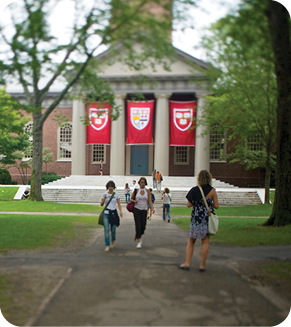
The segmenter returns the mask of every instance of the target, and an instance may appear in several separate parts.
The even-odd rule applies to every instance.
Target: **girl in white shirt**
[[[116,191],[112,199],[104,212],[103,219],[104,230],[105,240],[105,250],[106,252],[113,248],[115,243],[116,237],[116,229],[120,224],[119,217],[116,208],[116,204],[118,207],[121,219],[123,215],[120,200],[120,196]],[[107,192],[103,192],[100,205],[102,206],[107,204],[112,196],[116,187],[114,181],[109,181],[106,185]],[[111,232],[111,244],[110,241],[110,230]]]
[[[170,205],[171,197],[170,190],[167,188],[165,188],[163,194],[163,220],[166,221],[166,215],[168,218],[168,222],[170,222]]]

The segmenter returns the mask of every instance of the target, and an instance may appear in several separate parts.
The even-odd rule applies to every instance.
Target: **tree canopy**
[[[237,13],[228,15],[212,25],[207,34],[203,39],[202,45],[207,51],[208,56],[213,66],[208,72],[211,82],[211,89],[213,96],[207,98],[208,104],[203,118],[209,127],[218,124],[220,131],[227,131],[227,142],[235,145],[226,156],[232,162],[239,161],[248,169],[260,167],[266,168],[265,186],[266,190],[265,202],[269,203],[269,192],[271,168],[275,166],[273,157],[276,141],[276,121],[277,93],[276,78],[274,70],[274,59],[267,18],[264,12],[267,3],[260,3],[260,10],[254,10],[254,4],[243,2]],[[250,147],[249,140],[255,140],[255,146]]]
[[[19,110],[19,103],[15,100],[8,94],[6,92],[5,88],[0,88],[0,165],[4,165],[11,164],[15,163],[15,159],[19,159],[15,152],[18,151],[22,151],[29,145],[28,136],[24,132],[24,128],[27,121],[21,114]]]

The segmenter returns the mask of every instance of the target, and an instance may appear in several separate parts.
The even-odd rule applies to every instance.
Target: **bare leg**
[[[194,245],[196,241],[197,240],[190,237],[189,236],[188,243],[186,249],[186,258],[185,263],[184,263],[179,266],[184,267],[189,267],[191,263],[191,260],[193,255],[194,249]]]
[[[209,236],[207,236],[203,239],[202,240],[201,257],[200,265],[200,269],[204,269],[205,263],[208,255],[209,249]]]

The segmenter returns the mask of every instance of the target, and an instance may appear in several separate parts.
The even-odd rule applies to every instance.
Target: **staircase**
[[[131,187],[133,178],[138,181],[139,176],[71,176],[42,186],[42,193],[45,201],[75,203],[86,203],[99,204],[101,199],[102,194],[106,191],[105,186],[109,180],[114,180],[117,187],[116,191],[121,195],[121,203],[125,204],[124,187],[126,181]],[[232,206],[253,205],[261,203],[260,197],[255,189],[241,189],[220,181],[213,179],[212,185],[216,188],[220,205]],[[162,185],[162,189],[167,187],[171,190],[172,200],[171,204],[175,206],[186,206],[187,201],[186,196],[191,187],[196,186],[196,177],[173,177],[165,176]],[[162,193],[153,190],[156,199],[155,204],[162,204]],[[152,187],[152,178],[147,175],[148,187]]]

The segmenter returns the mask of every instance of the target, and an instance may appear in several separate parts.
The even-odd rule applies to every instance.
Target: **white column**
[[[169,100],[170,95],[162,94],[155,94],[157,101],[156,109],[155,132],[155,138],[154,165],[154,169],[155,169],[165,176],[169,176],[169,103],[168,98]]]
[[[194,175],[197,176],[200,171],[203,170],[210,170],[210,137],[209,133],[205,134],[206,135],[201,136],[204,131],[205,131],[206,127],[201,125],[200,125],[196,128],[195,151],[195,170]],[[198,99],[196,116],[198,121],[202,117],[204,109],[205,101],[205,97],[201,95],[196,95]]]
[[[124,103],[125,95],[120,95],[116,94],[115,97],[116,104],[120,106],[120,115],[117,120],[111,122],[111,138],[110,159],[110,175],[125,175],[125,112]]]
[[[85,175],[86,171],[85,172],[86,152],[86,127],[82,122],[81,118],[85,116],[85,105],[82,101],[74,100],[73,103],[73,114],[72,123],[73,127],[72,136],[72,152],[71,171],[71,175]]]

